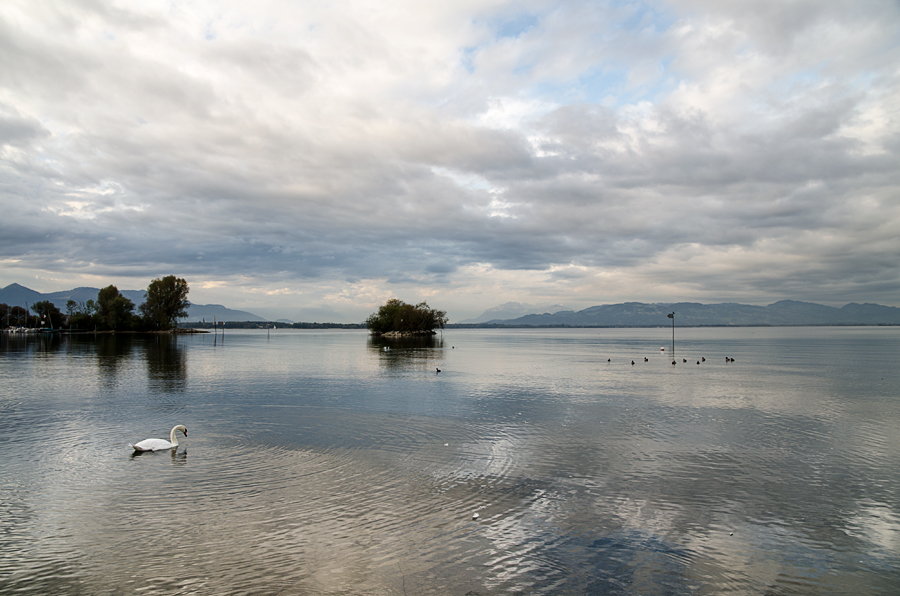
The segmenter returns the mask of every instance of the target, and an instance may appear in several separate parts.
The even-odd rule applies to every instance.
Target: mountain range
[[[488,325],[537,326],[595,326],[628,327],[667,326],[673,321],[666,316],[674,311],[676,326],[743,326],[824,325],[900,325],[900,308],[871,304],[851,303],[839,308],[806,302],[784,300],[765,306],[757,306],[732,303],[711,304],[689,303],[656,303],[650,304],[634,302],[595,306],[578,311],[568,310],[554,313],[530,314],[511,319],[495,319],[479,322]]]
[[[784,300],[765,306],[758,306],[733,303],[708,304],[692,303],[646,303],[632,302],[594,306],[578,311],[571,310],[559,304],[542,306],[511,302],[488,309],[477,318],[461,321],[453,325],[516,326],[553,326],[650,327],[671,325],[672,320],[666,316],[674,311],[676,326],[876,325],[900,325],[900,308],[880,305],[851,303],[839,308],[801,301]],[[50,293],[42,293],[14,283],[0,289],[0,302],[13,306],[24,306],[48,299],[65,313],[67,300],[82,302],[96,300],[99,289],[86,287]],[[191,303],[186,321],[216,321],[262,322],[266,319],[250,312],[231,309],[215,304],[200,305]],[[340,316],[326,305],[300,311],[301,319],[325,321],[333,315]],[[144,290],[122,290],[121,294],[139,306],[144,300]]]
[[[41,293],[16,283],[14,283],[0,289],[0,303],[4,303],[10,306],[19,306],[26,307],[40,301],[49,300],[63,312],[66,312],[66,304],[68,300],[84,303],[88,300],[96,300],[99,292],[98,288],[81,287],[69,290],[47,293]],[[201,305],[191,303],[188,312],[188,317],[183,321],[194,322],[203,320],[210,321],[266,321],[263,317],[245,311],[229,309],[222,305],[213,304]],[[145,290],[120,290],[121,294],[133,302],[136,307],[144,302]]]
[[[468,319],[457,322],[460,324],[465,324],[482,323],[497,320],[515,319],[529,314],[548,313],[556,313],[562,311],[569,311],[573,310],[560,304],[550,305],[539,305],[537,306],[526,303],[512,302],[507,303],[488,309],[474,319]]]

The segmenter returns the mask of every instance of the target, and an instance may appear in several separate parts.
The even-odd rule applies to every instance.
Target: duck
[[[441,369],[436,367],[436,374],[441,372]]]
[[[169,442],[163,439],[154,438],[146,439],[134,444],[128,446],[133,448],[135,452],[154,451],[177,448],[178,444],[176,435],[176,431],[181,431],[187,438],[187,430],[185,426],[181,425],[176,425],[170,432]]]

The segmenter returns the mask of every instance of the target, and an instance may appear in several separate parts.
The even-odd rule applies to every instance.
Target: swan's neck
[[[178,443],[176,433],[178,431],[185,433],[185,437],[187,432],[185,427],[181,425],[177,425],[170,431],[170,442],[174,448]]]

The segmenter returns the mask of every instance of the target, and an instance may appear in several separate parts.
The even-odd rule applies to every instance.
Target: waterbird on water
[[[644,357],[644,361],[647,362],[648,362],[648,358],[646,357]]]
[[[176,425],[170,432],[170,437],[169,441],[162,439],[153,438],[143,440],[135,444],[128,446],[133,448],[135,452],[153,451],[177,448],[178,444],[176,435],[176,431],[181,431],[187,438],[187,430],[185,426],[181,425]]]
[[[436,367],[436,374],[441,372],[441,369]]]

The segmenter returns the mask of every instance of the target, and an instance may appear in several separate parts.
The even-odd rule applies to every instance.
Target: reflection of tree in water
[[[101,384],[107,388],[115,387],[120,366],[127,366],[133,347],[133,339],[132,335],[110,334],[101,334],[92,336],[85,336],[79,340],[93,343]]]
[[[185,390],[187,382],[187,356],[183,348],[178,344],[177,336],[170,334],[159,334],[153,336],[148,342],[146,353],[150,391],[160,393],[181,392]]]
[[[59,351],[61,347],[60,335],[56,333],[52,334],[33,333],[33,334],[2,332],[0,335],[0,352],[27,352],[32,354],[51,353]]]
[[[442,337],[434,335],[425,335],[396,338],[387,338],[383,336],[369,336],[367,346],[373,354],[377,353],[381,364],[390,368],[411,368],[437,366],[443,358],[444,341]]]

